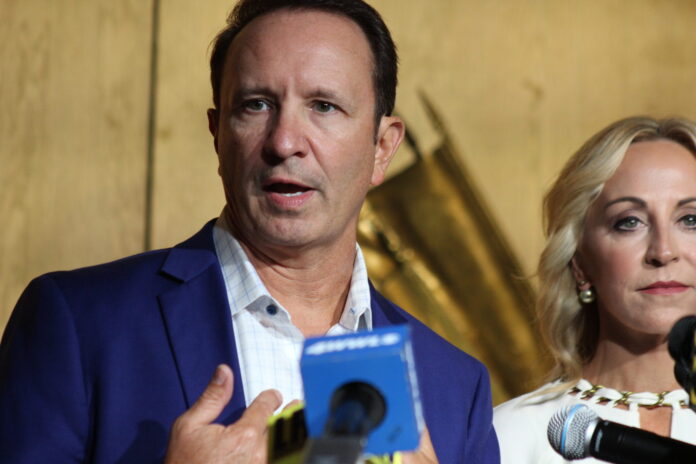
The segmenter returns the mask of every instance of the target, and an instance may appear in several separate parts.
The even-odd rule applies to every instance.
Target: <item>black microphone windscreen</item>
[[[346,436],[350,435],[365,436],[383,421],[386,410],[386,405],[384,397],[374,386],[364,382],[355,381],[344,384],[335,391],[331,400],[329,417],[324,432],[326,436]]]
[[[691,382],[694,347],[694,333],[696,330],[696,316],[688,316],[677,321],[670,331],[668,338],[668,347],[671,357],[675,360],[674,373],[677,380],[682,387],[688,391],[691,389]]]

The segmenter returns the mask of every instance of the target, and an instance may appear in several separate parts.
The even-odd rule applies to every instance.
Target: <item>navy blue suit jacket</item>
[[[0,463],[161,463],[165,453],[170,425],[201,395],[218,363],[230,364],[236,379],[240,378],[232,322],[223,279],[212,241],[212,222],[194,236],[172,249],[149,252],[99,266],[44,275],[32,281],[19,300],[6,329],[0,347]],[[487,372],[481,363],[452,346],[372,288],[373,323],[375,327],[406,323],[410,324],[427,425],[441,463],[499,463],[498,445],[492,425],[491,397]],[[221,423],[233,423],[245,408],[242,382],[236,381],[232,399],[219,418]]]

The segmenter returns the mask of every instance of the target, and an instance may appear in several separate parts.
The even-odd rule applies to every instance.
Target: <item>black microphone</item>
[[[305,452],[303,463],[308,464],[352,463],[357,462],[362,454],[368,434],[384,420],[386,409],[385,398],[378,390],[368,383],[358,381],[344,384],[333,393],[331,400],[329,416],[322,435],[310,441]]]
[[[268,430],[268,451],[267,462],[270,464],[299,464],[301,461],[301,455],[307,441],[308,435],[305,419],[304,408],[304,403],[298,403],[292,406],[287,407],[280,412],[269,419]]]
[[[695,354],[696,350],[696,316],[688,316],[677,321],[670,331],[668,338],[668,347],[671,357],[675,360],[674,373],[676,378],[679,383],[690,395],[689,405],[692,410],[696,411],[696,358]]]
[[[336,390],[332,396],[328,419],[321,437],[309,441],[305,420],[304,404],[300,403],[272,417],[269,422],[268,464],[327,464],[356,463],[362,455],[367,435],[382,422],[385,416],[386,405],[384,396],[372,386],[363,382],[349,382]]]
[[[385,398],[378,390],[368,383],[356,381],[344,384],[334,392],[331,400],[329,418],[325,426],[324,436],[357,436],[365,439],[368,433],[381,423],[384,418],[386,409]]]
[[[551,446],[566,459],[571,460],[581,459],[591,456],[601,460],[616,464],[667,464],[696,463],[696,446],[662,436],[643,430],[600,419],[594,411],[582,404],[562,408],[555,413],[549,422],[547,433]]]

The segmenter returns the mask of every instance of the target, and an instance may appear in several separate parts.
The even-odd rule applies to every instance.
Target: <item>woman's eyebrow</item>
[[[647,204],[645,201],[637,197],[621,197],[610,201],[606,204],[604,208],[605,210],[611,206],[617,203],[624,202],[629,202],[634,203],[644,208]],[[692,199],[696,201],[696,198]]]
[[[678,206],[682,206],[691,202],[696,202],[696,197],[689,197],[678,202]]]

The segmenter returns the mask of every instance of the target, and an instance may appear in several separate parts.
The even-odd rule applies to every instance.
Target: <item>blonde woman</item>
[[[544,200],[546,245],[539,262],[539,316],[545,338],[556,361],[553,381],[534,391],[496,407],[494,422],[498,434],[503,464],[567,462],[548,444],[546,431],[549,419],[560,407],[580,402],[589,406],[602,418],[696,444],[696,414],[686,407],[687,395],[677,384],[667,346],[667,336],[672,325],[681,317],[696,314],[696,123],[682,119],[657,120],[645,117],[622,119],[593,136],[567,163]],[[600,462],[591,458],[581,462]]]

